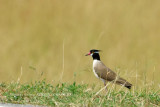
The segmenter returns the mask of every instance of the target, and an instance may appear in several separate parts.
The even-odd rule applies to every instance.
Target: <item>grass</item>
[[[119,106],[120,107],[128,107],[126,106],[133,107],[156,107],[160,106],[160,96],[159,94],[160,90],[154,91],[156,90],[150,90],[142,89],[144,90],[135,91],[131,90],[131,91],[127,90],[125,91],[121,90],[117,91],[113,89],[109,89],[108,93],[104,92],[97,94],[97,90],[96,90],[94,85],[88,86],[90,85],[84,84],[76,84],[76,81],[72,84],[62,83],[54,86],[48,83],[44,80],[40,81],[38,81],[34,83],[29,84],[9,83],[11,84],[1,83],[0,86],[0,102],[7,103],[29,104],[37,105],[58,106],[100,106],[115,107]]]

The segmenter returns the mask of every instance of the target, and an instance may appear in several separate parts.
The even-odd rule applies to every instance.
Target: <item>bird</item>
[[[107,91],[106,83],[108,82],[112,82],[117,84],[120,85],[121,85],[129,89],[131,89],[132,85],[131,83],[130,83],[126,80],[122,78],[109,68],[105,66],[105,65],[100,59],[100,57],[99,52],[102,50],[93,49],[91,50],[90,50],[88,54],[85,55],[88,56],[92,56],[93,60],[93,72],[95,76],[99,79],[103,81],[106,91]]]

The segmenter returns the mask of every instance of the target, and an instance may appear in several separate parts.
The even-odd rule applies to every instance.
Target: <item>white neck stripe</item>
[[[100,53],[98,52],[93,52],[96,53]]]

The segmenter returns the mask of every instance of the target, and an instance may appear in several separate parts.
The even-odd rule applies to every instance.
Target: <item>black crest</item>
[[[92,53],[97,52],[99,52],[102,50],[93,49],[89,51]]]

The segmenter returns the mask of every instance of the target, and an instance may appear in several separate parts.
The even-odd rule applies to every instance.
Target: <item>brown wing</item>
[[[116,75],[117,76],[115,72],[114,72],[103,64],[102,62],[99,62],[94,68],[95,71],[99,77],[103,79],[108,81],[112,81],[116,79]]]

